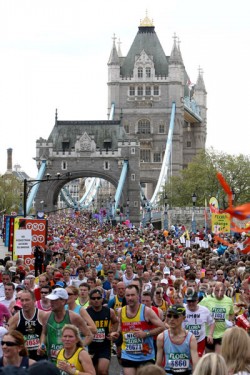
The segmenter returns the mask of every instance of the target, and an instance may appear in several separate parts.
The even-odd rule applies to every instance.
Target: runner
[[[111,309],[102,305],[103,301],[102,292],[98,289],[92,289],[90,293],[90,299],[91,305],[87,309],[88,313],[94,322],[97,329],[97,333],[95,334],[92,342],[89,346],[89,354],[93,356],[92,358],[96,371],[96,375],[108,375],[109,366],[111,357],[111,339],[110,334],[112,331],[116,331],[118,324],[118,320],[113,309]]]
[[[138,367],[155,362],[155,355],[153,341],[153,337],[164,330],[164,324],[155,313],[152,309],[144,305],[139,303],[139,290],[137,286],[129,285],[126,289],[125,295],[127,303],[119,312],[119,324],[118,331],[112,334],[112,337],[117,339],[121,331],[123,338],[121,359],[124,375],[135,375]],[[156,328],[152,329],[153,324]]]
[[[171,305],[168,310],[167,317],[167,322],[169,326],[169,329],[158,335],[157,342],[157,365],[161,367],[164,366],[167,375],[191,375],[198,361],[197,344],[195,337],[192,333],[187,331],[182,328],[182,325],[185,319],[185,308],[180,305]]]

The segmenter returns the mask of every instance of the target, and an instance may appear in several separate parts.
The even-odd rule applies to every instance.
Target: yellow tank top
[[[119,301],[118,297],[116,295],[115,297],[114,310],[116,315],[118,315],[118,311],[120,307],[121,309],[122,305],[122,301]]]
[[[63,349],[60,350],[57,357],[57,365],[59,361],[65,361],[70,364],[72,369],[78,370],[84,372],[84,368],[83,368],[81,363],[79,360],[79,355],[82,350],[84,350],[84,348],[80,347],[75,352],[70,358],[65,358],[64,355],[65,350]],[[63,375],[67,375],[69,374],[61,370],[61,374]]]

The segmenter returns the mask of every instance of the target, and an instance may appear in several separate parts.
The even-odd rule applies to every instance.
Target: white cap
[[[170,269],[168,267],[164,267],[163,272],[165,274],[169,274],[170,276]]]
[[[168,285],[168,280],[166,279],[162,279],[160,282],[160,284],[164,284]]]
[[[62,288],[56,288],[52,291],[53,292],[45,297],[49,299],[51,300],[55,300],[60,299],[68,300],[68,294],[66,290]]]

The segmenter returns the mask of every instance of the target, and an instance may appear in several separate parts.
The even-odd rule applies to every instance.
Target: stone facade
[[[128,134],[138,137],[140,144],[140,182],[146,184],[147,198],[151,197],[156,185],[162,165],[168,133],[172,103],[176,102],[175,125],[172,146],[172,162],[171,169],[174,175],[186,167],[199,150],[205,148],[206,134],[206,92],[201,70],[196,83],[191,89],[189,77],[185,69],[179,46],[175,37],[173,47],[170,56],[166,56],[155,31],[152,21],[147,16],[141,23],[137,34],[126,57],[123,57],[114,40],[108,64],[108,107],[110,112],[111,104],[115,103],[115,120],[122,114],[122,124]]]

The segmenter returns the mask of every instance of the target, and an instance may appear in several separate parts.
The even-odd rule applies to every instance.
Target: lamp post
[[[30,192],[32,188],[36,185],[44,182],[57,181],[69,181],[70,179],[71,173],[67,173],[66,176],[66,178],[60,178],[61,176],[59,172],[57,173],[56,174],[56,178],[51,178],[51,175],[48,173],[46,174],[46,178],[38,180],[32,180],[24,179],[23,194],[23,216],[26,217],[27,215],[27,199]],[[29,188],[29,184],[33,184],[30,186]]]
[[[145,196],[144,196],[142,205],[143,211],[143,226],[145,229],[146,225],[146,216],[147,204],[147,200]]]
[[[126,206],[126,218],[128,221],[130,213],[130,208],[129,207],[130,203],[129,199],[127,199]]]
[[[168,197],[166,193],[164,196],[164,230],[168,230]]]
[[[22,201],[23,197],[23,193],[20,193],[20,200],[19,204],[18,215],[20,215],[20,217],[23,213],[23,206]]]
[[[195,233],[196,233],[196,226],[195,213],[195,209],[197,197],[195,193],[193,193],[192,196],[193,209],[192,214],[192,232]]]

